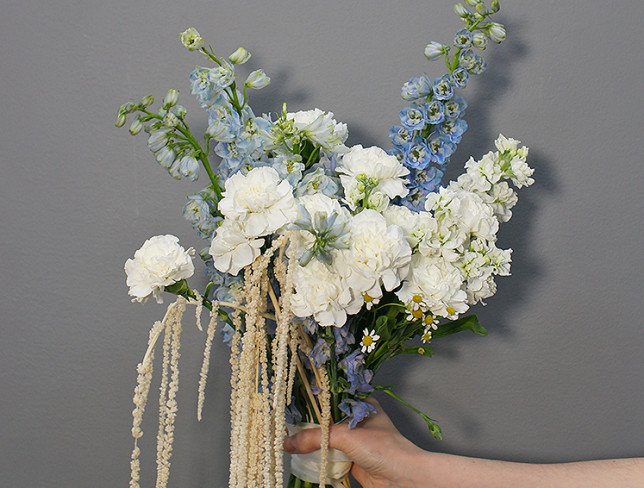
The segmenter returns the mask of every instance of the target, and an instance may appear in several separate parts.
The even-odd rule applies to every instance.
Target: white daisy
[[[380,336],[376,334],[375,329],[370,330],[366,327],[363,332],[363,337],[360,344],[362,347],[361,349],[363,353],[368,353],[372,352],[375,348],[377,342],[380,338]]]

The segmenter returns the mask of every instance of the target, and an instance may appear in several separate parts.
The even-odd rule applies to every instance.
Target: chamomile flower
[[[370,330],[366,327],[363,332],[363,337],[360,343],[361,347],[361,351],[364,353],[368,353],[372,352],[375,348],[377,342],[381,337],[375,333],[375,329]]]
[[[433,332],[431,328],[426,328],[421,336],[421,340],[423,343],[427,343],[431,341],[432,337],[432,332]]]

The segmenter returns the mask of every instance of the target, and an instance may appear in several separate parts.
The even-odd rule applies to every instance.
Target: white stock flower
[[[399,196],[404,197],[409,193],[404,177],[409,174],[409,170],[402,165],[395,156],[387,154],[383,149],[376,147],[363,148],[360,144],[352,147],[348,153],[343,156],[337,169],[349,205],[353,210],[360,199],[364,198],[364,189],[365,181],[373,182],[372,191],[386,195],[389,200]],[[378,205],[382,206],[381,200]]]
[[[273,233],[285,225],[293,222],[297,216],[297,212],[295,200],[290,183],[281,179],[275,169],[268,167],[259,167],[253,169],[246,174],[237,173],[225,181],[224,197],[219,203],[219,210],[228,219],[239,221],[245,234],[250,238],[264,236]]]
[[[335,152],[347,150],[344,144],[348,136],[348,132],[347,125],[336,121],[332,112],[325,112],[317,108],[306,111],[300,111],[287,114],[287,119],[292,120],[295,128],[303,133],[306,137],[326,150]]]
[[[306,317],[313,316],[321,326],[333,326],[340,327],[345,324],[348,314],[356,314],[360,309],[363,302],[361,297],[355,295],[342,277],[340,273],[317,260],[312,260],[304,267],[297,265],[292,276],[295,290],[291,300],[291,307],[294,314],[299,317]]]
[[[366,209],[353,217],[350,223],[350,246],[348,250],[340,253],[334,263],[335,267],[345,273],[348,285],[358,293],[367,295],[367,301],[371,303],[370,299],[379,299],[382,295],[382,285],[388,291],[394,290],[407,275],[411,258],[411,248],[405,237],[403,230],[398,225],[388,225],[384,217],[376,211],[370,209]]]
[[[495,240],[500,224],[494,215],[493,208],[480,197],[477,193],[460,188],[458,183],[452,183],[449,187],[440,189],[439,193],[429,194],[426,203],[426,209],[433,211],[435,217],[440,221],[441,219],[458,224],[465,234],[469,234],[491,240]]]
[[[463,289],[463,277],[459,269],[450,263],[440,258],[428,257],[416,253],[412,259],[409,274],[400,290],[395,293],[403,303],[409,304],[413,302],[415,296],[421,297],[424,305],[432,315],[452,319],[463,313],[469,308],[467,304],[467,295]]]
[[[128,259],[125,264],[125,271],[127,275],[126,283],[130,287],[129,294],[134,297],[133,301],[143,302],[152,294],[158,303],[162,303],[161,293],[165,287],[192,276],[194,272],[194,266],[192,260],[194,253],[192,248],[186,250],[178,243],[179,239],[172,235],[159,235],[146,240],[140,249],[135,252],[134,259]]]
[[[415,212],[402,205],[391,205],[382,213],[389,225],[397,225],[402,229],[404,234],[412,249],[416,247],[427,235],[429,235],[437,229],[437,220],[428,212]]]
[[[259,239],[247,236],[244,232],[239,222],[237,222],[225,219],[220,227],[219,226],[209,248],[209,252],[213,259],[215,268],[219,271],[237,275],[241,269],[251,264],[260,254],[260,249],[264,243],[264,239]]]

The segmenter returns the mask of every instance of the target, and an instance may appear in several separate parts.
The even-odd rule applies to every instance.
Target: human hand
[[[353,461],[352,474],[363,488],[398,488],[423,486],[423,480],[419,480],[420,472],[418,467],[427,453],[402,436],[377,401],[373,399],[368,400],[376,407],[377,413],[372,415],[355,429],[349,429],[346,423],[336,424],[331,427],[330,432],[329,447],[341,450]],[[284,449],[291,454],[303,454],[312,452],[320,448],[320,429],[307,429],[287,438],[284,443]]]

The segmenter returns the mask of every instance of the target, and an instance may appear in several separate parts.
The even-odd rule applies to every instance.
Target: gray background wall
[[[179,213],[192,184],[174,182],[155,164],[143,141],[113,127],[114,112],[122,101],[151,93],[159,97],[172,85],[188,93],[187,74],[198,60],[182,50],[176,35],[192,24],[222,53],[243,45],[254,53],[252,67],[265,67],[274,83],[254,98],[256,111],[278,110],[284,99],[292,110],[320,106],[349,124],[352,143],[387,145],[387,129],[400,109],[399,84],[422,70],[437,74],[421,53],[428,40],[449,41],[459,24],[450,1],[247,1],[3,0],[0,21],[1,116],[0,239],[2,290],[0,297],[0,485],[8,487],[126,487],[129,467],[132,387],[150,324],[163,312],[156,304],[130,305],[124,283],[123,262],[151,234],[176,233],[186,245],[202,246]],[[501,244],[515,249],[514,276],[499,282],[499,293],[478,313],[491,332],[488,338],[463,335],[437,345],[434,359],[404,359],[380,376],[381,383],[399,382],[402,394],[441,421],[447,440],[432,441],[417,418],[385,401],[401,430],[428,450],[534,462],[644,455],[642,297],[642,90],[644,2],[639,1],[505,1],[502,18],[509,30],[508,43],[488,50],[489,71],[467,89],[470,128],[452,164],[457,174],[468,156],[486,153],[499,131],[529,144],[537,184],[521,193],[514,219],[502,229]],[[185,337],[173,485],[183,487],[224,486],[227,474],[227,362],[225,346],[217,344],[209,382],[205,421],[198,425],[193,415],[203,336],[188,327]],[[147,487],[153,470],[154,409],[150,408],[143,445]],[[196,127],[205,127],[204,118],[188,95],[185,99]]]

